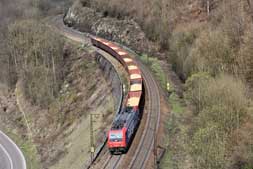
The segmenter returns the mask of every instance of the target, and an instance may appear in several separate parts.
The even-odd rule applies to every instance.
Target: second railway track
[[[118,167],[120,160],[122,157],[123,156],[116,156],[110,155],[103,165],[103,167],[101,168],[106,169],[116,169]]]
[[[147,118],[145,126],[143,133],[133,157],[131,159],[126,165],[128,169],[135,169],[154,168],[151,166],[147,166],[148,160],[151,156],[151,153],[153,149],[154,143],[154,137],[158,130],[160,119],[160,100],[159,89],[157,84],[151,72],[147,68],[147,67],[137,60],[142,72],[144,78],[146,93],[148,96],[147,114]],[[68,27],[64,25],[61,17],[55,17],[54,20],[54,25],[62,34],[71,39],[79,42],[88,44],[89,39],[88,38],[88,34],[84,34]],[[116,168],[120,168],[121,164],[125,159],[126,155],[117,156],[113,156],[104,154],[106,158],[99,163],[100,168],[112,169]]]
[[[139,64],[142,70],[145,81],[146,86],[146,91],[148,95],[149,100],[148,109],[148,115],[147,120],[143,134],[137,149],[128,167],[130,169],[141,169],[146,168],[146,165],[152,151],[153,150],[154,138],[157,132],[160,119],[160,100],[159,89],[152,75],[148,69],[147,70],[146,66],[139,62],[138,64]]]

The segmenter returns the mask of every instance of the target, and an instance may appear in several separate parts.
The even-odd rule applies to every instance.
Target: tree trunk
[[[206,4],[207,10],[207,14],[209,17],[210,13],[210,0],[207,0],[207,6]]]
[[[54,80],[53,85],[53,95],[51,96],[55,96],[54,95],[55,88],[57,84],[56,72],[55,65],[54,56],[52,56],[52,62],[53,66],[52,64],[53,68],[53,80],[54,78],[53,82]]]

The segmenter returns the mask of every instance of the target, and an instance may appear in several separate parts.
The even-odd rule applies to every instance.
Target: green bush
[[[170,61],[172,62],[173,66],[173,68],[177,74],[182,78],[180,79],[186,80],[193,70],[192,69],[192,64],[189,64],[188,59],[191,49],[191,47],[193,44],[195,40],[196,36],[195,32],[180,32],[172,35],[170,42]]]
[[[231,151],[236,144],[234,144],[240,134],[234,132],[240,130],[245,122],[248,112],[248,104],[249,100],[247,100],[245,87],[241,81],[232,77],[227,75],[223,75],[213,78],[206,73],[200,73],[194,75],[187,80],[186,85],[187,90],[186,95],[189,101],[193,103],[196,112],[195,114],[193,128],[192,126],[190,137],[191,138],[189,149],[194,161],[195,168],[207,169],[220,168],[226,168],[231,167],[230,160],[231,156]],[[248,131],[247,135],[251,135],[252,131]],[[239,156],[246,156],[242,154],[236,154]],[[247,153],[250,155],[251,151]],[[252,145],[246,145],[249,147]],[[240,158],[237,159],[239,162]]]
[[[234,55],[232,46],[231,46],[229,38],[221,31],[217,31],[219,30],[213,31],[208,30],[202,33],[201,33],[192,49],[190,54],[189,61],[194,69],[197,71],[201,71],[208,72],[213,76],[217,75],[222,72],[226,72],[229,73],[234,72],[235,59],[235,55]]]
[[[155,75],[155,76],[159,81],[162,87],[162,88],[166,89],[167,87],[167,77],[160,64],[158,59],[154,57],[151,57],[145,54],[144,54],[140,56],[140,58],[142,61],[143,62],[150,67],[152,71]]]
[[[246,96],[246,92],[245,87],[240,80],[235,79],[229,76],[224,75],[216,78],[209,78],[208,79],[206,75],[202,76],[194,75],[186,82],[187,90],[187,95],[189,99],[198,110],[198,118],[201,118],[200,122],[204,124],[210,121],[218,122],[220,128],[227,132],[231,132],[234,129],[239,127],[247,111],[248,102]],[[195,96],[193,96],[195,92]]]
[[[194,133],[191,144],[190,148],[195,168],[200,169],[225,169],[226,163],[226,135],[219,128],[215,123],[207,123],[205,127],[204,128],[200,128]]]
[[[204,86],[208,83],[210,79],[210,75],[209,74],[204,72],[200,72],[200,73],[193,74],[192,76],[188,78],[185,85],[186,87],[187,92],[186,93],[186,99],[188,99],[194,107],[196,109],[194,110],[195,114],[197,114],[202,110],[205,103],[206,102],[204,94],[205,90],[206,90]]]

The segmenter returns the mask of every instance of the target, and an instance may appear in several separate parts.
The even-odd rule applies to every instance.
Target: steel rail
[[[103,169],[116,169],[117,168],[121,158],[123,157],[121,156],[116,156],[110,155],[108,159],[106,161],[103,166]]]
[[[145,79],[147,84],[146,86],[148,90],[149,99],[150,105],[148,118],[148,123],[145,128],[143,135],[136,151],[129,166],[127,167],[130,169],[136,169],[145,168],[147,163],[148,158],[149,158],[152,151],[153,146],[154,142],[154,132],[158,133],[157,132],[158,127],[160,118],[160,99],[159,90],[156,83],[151,74],[147,69],[146,66],[141,63],[139,63],[143,72],[144,79]]]
[[[149,158],[152,151],[152,149],[150,149],[154,143],[154,132],[156,132],[157,133],[160,120],[160,95],[158,86],[153,77],[151,73],[146,67],[146,66],[136,59],[142,71],[146,88],[146,91],[148,94],[149,103],[148,108],[148,114],[147,119],[141,140],[133,157],[129,165],[128,164],[128,168],[133,169],[145,168]],[[72,29],[66,26],[62,23],[62,21],[59,23],[59,16],[57,21],[57,17],[54,21],[59,24],[57,25],[55,26],[59,29],[60,29],[65,32],[65,36],[70,30],[72,35],[74,34],[74,40],[81,42],[85,41],[81,38],[89,38],[89,34],[87,33],[82,33],[78,31]],[[120,164],[123,159],[124,161],[124,156],[121,156],[117,158],[115,165],[113,165],[113,168],[117,168]],[[109,160],[104,163],[105,167],[107,164],[105,163],[111,163],[109,162],[115,160],[113,157],[108,159]],[[136,54],[132,51],[130,51],[130,52],[136,56]],[[123,47],[124,48],[128,50],[129,52],[129,48]]]

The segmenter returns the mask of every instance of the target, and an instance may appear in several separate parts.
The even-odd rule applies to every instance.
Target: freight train
[[[91,41],[93,45],[107,52],[117,59],[124,67],[127,72],[130,80],[130,88],[125,103],[118,114],[117,113],[113,121],[112,126],[108,133],[107,139],[107,145],[111,154],[120,153],[126,153],[132,141],[139,124],[141,117],[141,112],[143,100],[144,91],[142,74],[137,64],[129,54],[129,53],[124,50],[120,47],[111,42],[101,38],[91,37]]]

